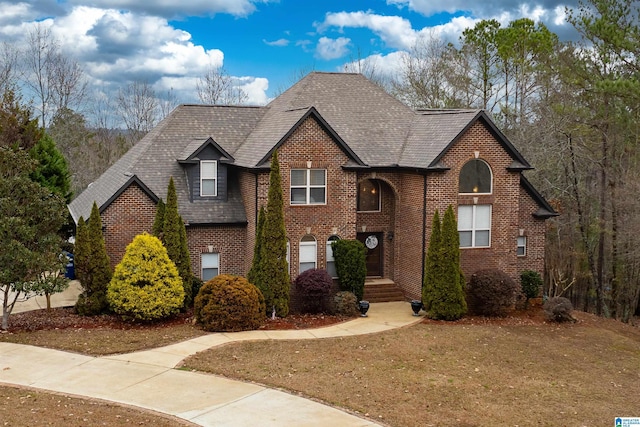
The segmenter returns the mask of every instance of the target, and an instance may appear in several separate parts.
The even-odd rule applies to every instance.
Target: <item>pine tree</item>
[[[261,206],[258,216],[256,228],[256,238],[254,248],[254,253],[253,258],[252,265],[247,275],[247,279],[250,283],[254,284],[258,281],[260,264],[261,262],[261,253],[263,238],[263,230],[265,219],[265,211],[264,206]]]
[[[286,317],[289,311],[290,287],[290,279],[286,257],[286,231],[284,221],[283,192],[277,152],[272,155],[267,205],[263,230],[263,239],[260,258],[260,273],[256,285],[262,291],[265,298],[267,312],[274,310],[279,317]]]
[[[156,213],[152,230],[152,234],[156,237],[163,239],[161,237],[164,225],[165,205],[164,201],[161,199],[157,202]]]
[[[167,193],[167,198],[164,215],[163,236],[163,241],[170,259],[173,261],[177,268],[180,276],[183,282],[185,297],[184,302],[186,308],[192,303],[193,297],[192,292],[191,267],[187,248],[187,253],[185,257],[184,251],[186,246],[186,232],[184,224],[178,212],[177,194],[173,178],[171,177],[169,183]]]
[[[39,183],[44,187],[64,198],[68,204],[71,200],[72,194],[70,190],[71,186],[70,175],[67,163],[64,157],[57,148],[55,143],[49,135],[45,134],[29,152],[30,156],[38,162],[36,168],[31,175],[31,179]]]
[[[426,312],[430,314],[436,293],[436,289],[441,269],[442,259],[442,247],[441,224],[438,210],[435,211],[432,222],[431,234],[425,262],[425,267],[424,280],[422,292],[422,301]]]
[[[108,308],[108,304],[106,298],[106,293],[107,287],[112,277],[112,273],[104,239],[102,232],[102,223],[99,210],[96,203],[94,202],[91,214],[87,223],[86,233],[87,242],[85,247],[81,246],[80,250],[85,250],[88,255],[88,264],[85,279],[85,283],[81,283],[83,290],[76,304],[76,310],[79,314],[86,315],[95,315],[105,312]]]

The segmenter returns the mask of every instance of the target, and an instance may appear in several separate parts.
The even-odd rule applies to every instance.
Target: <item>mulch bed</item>
[[[83,316],[77,315],[72,307],[52,308],[49,312],[45,309],[12,314],[9,319],[9,333],[30,332],[40,330],[65,329],[136,329],[165,328],[180,324],[192,324],[194,319],[192,310],[177,315],[169,319],[147,323],[136,323],[123,320],[120,316],[113,314],[106,314],[95,316]],[[267,318],[261,329],[266,330],[286,330],[315,328],[329,325],[349,320],[347,317],[318,314],[291,314],[284,318]]]

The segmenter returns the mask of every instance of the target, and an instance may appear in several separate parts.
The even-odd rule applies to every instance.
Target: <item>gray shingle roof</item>
[[[135,175],[155,196],[165,199],[169,178],[173,176],[178,194],[180,213],[186,221],[192,223],[229,223],[247,221],[238,190],[230,179],[229,199],[224,203],[190,202],[185,174],[179,162],[187,159],[211,137],[222,150],[233,157],[232,164],[247,169],[268,166],[268,154],[306,114],[317,112],[321,119],[336,135],[352,154],[349,164],[367,167],[402,167],[424,169],[435,166],[442,154],[470,124],[481,118],[487,122],[500,142],[517,162],[529,165],[480,110],[447,110],[413,111],[360,74],[313,72],[264,107],[243,107],[200,105],[181,105],[72,202],[69,207],[75,220],[82,216],[88,218],[94,199],[101,209]],[[266,158],[266,164],[260,164]]]

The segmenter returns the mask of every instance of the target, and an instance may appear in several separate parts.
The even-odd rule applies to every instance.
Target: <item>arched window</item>
[[[311,235],[307,235],[302,238],[300,242],[299,253],[299,274],[307,270],[311,269],[316,268],[317,258],[317,243],[315,238]]]
[[[492,194],[492,175],[490,167],[485,161],[478,159],[474,159],[467,162],[461,169],[459,177],[459,193],[466,194]]]
[[[380,200],[380,186],[378,182],[367,179],[360,182],[358,186],[357,205],[357,211],[381,211]]]
[[[338,277],[333,254],[333,250],[331,244],[335,241],[340,240],[339,236],[333,235],[328,238],[326,246],[326,270],[333,279]]]

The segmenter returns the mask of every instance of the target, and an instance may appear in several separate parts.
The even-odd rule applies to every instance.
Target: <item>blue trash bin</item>
[[[65,253],[66,256],[68,261],[66,265],[65,273],[65,277],[71,280],[75,280],[75,270],[74,259],[74,255],[70,253]]]

